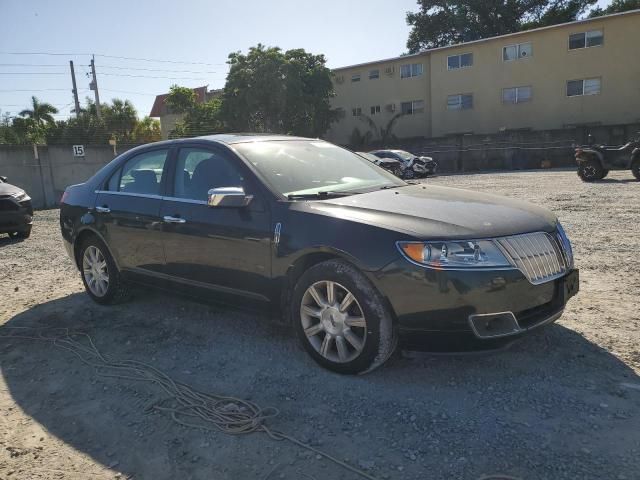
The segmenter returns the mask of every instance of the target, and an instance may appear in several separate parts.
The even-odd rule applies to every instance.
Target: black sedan
[[[60,220],[64,244],[79,269],[89,297],[104,305],[126,298],[128,283],[134,282],[198,296],[259,307],[292,324],[306,350],[319,364],[340,373],[362,373],[387,361],[399,342],[406,349],[496,348],[557,319],[578,287],[578,273],[574,268],[570,243],[556,217],[549,211],[521,201],[445,187],[409,185],[356,154],[320,140],[278,136],[218,135],[145,145],[122,154],[85,183],[69,187],[63,195]]]
[[[7,233],[12,238],[27,238],[31,235],[33,216],[33,209],[31,199],[27,193],[22,189],[16,186],[9,184],[6,177],[0,175],[0,233]]]

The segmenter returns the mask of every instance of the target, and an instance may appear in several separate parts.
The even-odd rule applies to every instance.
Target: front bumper
[[[404,260],[398,260],[376,274],[373,280],[388,300],[395,314],[399,329],[401,345],[404,349],[426,351],[462,351],[483,350],[500,348],[534,329],[553,322],[560,317],[568,300],[577,293],[579,286],[578,270],[571,270],[560,278],[538,285],[532,285],[519,270],[469,271],[452,271],[423,268],[409,264]],[[513,317],[513,322],[493,320],[501,314],[508,314]]]
[[[10,233],[27,230],[32,225],[33,219],[33,208],[30,200],[19,202],[11,197],[0,198],[0,233]]]

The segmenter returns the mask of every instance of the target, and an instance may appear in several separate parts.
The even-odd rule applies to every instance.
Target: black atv
[[[584,181],[589,182],[602,179],[607,176],[610,170],[631,170],[636,179],[640,180],[640,131],[637,139],[620,146],[594,145],[593,138],[590,134],[588,146],[580,146],[575,149],[575,158],[578,165],[577,175]]]

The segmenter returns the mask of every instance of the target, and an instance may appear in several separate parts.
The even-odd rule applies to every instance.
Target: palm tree
[[[48,103],[39,101],[37,97],[32,96],[32,108],[23,110],[19,114],[20,116],[29,118],[37,127],[42,127],[46,124],[55,124],[55,118],[51,115],[58,113],[58,110],[52,105]]]
[[[44,142],[46,136],[46,132],[48,128],[55,125],[55,121],[53,114],[58,113],[58,110],[51,104],[44,102],[41,103],[35,96],[32,96],[32,108],[23,110],[18,114],[22,117],[26,117],[24,121],[27,123],[27,139],[34,144]]]
[[[378,134],[380,145],[383,148],[387,147],[390,142],[397,142],[397,137],[393,134],[393,130],[398,119],[406,114],[401,112],[396,114],[389,120],[385,126],[378,126],[371,117],[364,115],[360,116],[360,119],[367,124],[372,131]]]

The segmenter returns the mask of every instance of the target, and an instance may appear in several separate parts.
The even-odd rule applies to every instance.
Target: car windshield
[[[236,144],[235,148],[257,169],[271,186],[284,196],[309,195],[334,192],[347,194],[406,185],[401,180],[354,153],[330,143],[318,140],[287,140],[285,141],[264,141]]]

